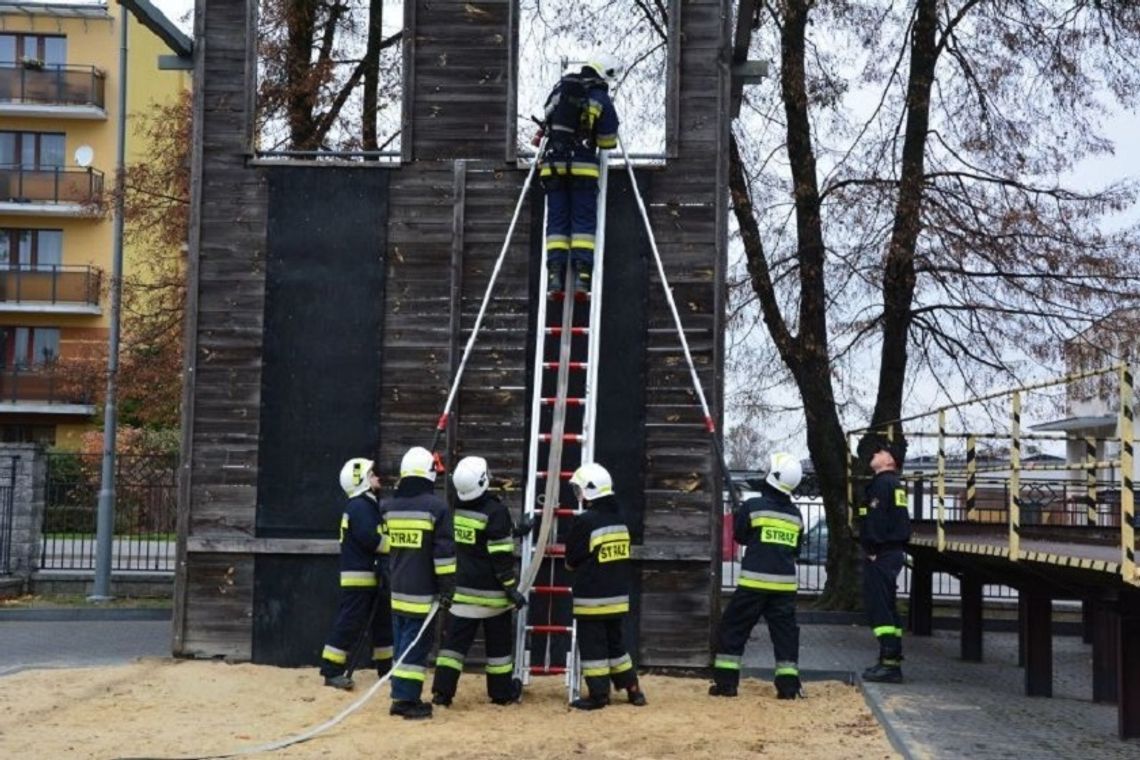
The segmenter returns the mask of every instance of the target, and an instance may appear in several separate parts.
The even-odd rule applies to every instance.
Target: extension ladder
[[[518,617],[516,630],[515,675],[526,685],[536,675],[564,675],[569,702],[579,697],[580,663],[577,654],[577,631],[572,609],[570,577],[564,566],[565,540],[571,520],[580,511],[567,482],[578,465],[593,461],[596,430],[596,396],[601,318],[608,165],[604,150],[599,157],[599,190],[591,293],[586,297],[574,297],[574,278],[570,270],[565,279],[565,296],[539,298],[533,377],[528,462],[524,507],[526,515],[537,521],[547,500],[554,500],[546,546],[540,547],[533,532],[522,543],[522,567],[529,567],[541,548],[543,556],[528,595],[528,605]],[[540,287],[545,294],[547,273],[545,250],[541,258]]]

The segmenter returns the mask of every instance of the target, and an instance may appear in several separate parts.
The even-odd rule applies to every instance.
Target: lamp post
[[[119,359],[123,256],[126,121],[127,113],[127,62],[129,17],[125,6],[120,5],[119,22],[120,26],[119,81],[117,122],[116,188],[113,235],[113,252],[111,290],[111,317],[104,419],[104,433],[100,490],[98,494],[95,572],[93,593],[88,598],[92,603],[111,600],[110,586],[114,523],[117,410],[117,381]]]

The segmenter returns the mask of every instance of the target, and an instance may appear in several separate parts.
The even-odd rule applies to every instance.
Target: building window
[[[31,169],[63,167],[65,162],[65,133],[48,133],[5,131],[0,131],[0,166],[20,166]]]
[[[24,369],[41,368],[51,364],[59,357],[59,348],[60,332],[58,328],[27,327],[0,327],[0,360],[4,369]]]
[[[0,65],[12,66],[27,61],[39,62],[46,66],[66,65],[66,36],[6,33],[0,35]]]
[[[0,426],[0,440],[4,443],[34,443],[46,446],[54,446],[56,438],[56,426],[47,425],[7,424]]]
[[[47,269],[62,264],[62,230],[0,228],[0,269],[33,269],[42,268]]]

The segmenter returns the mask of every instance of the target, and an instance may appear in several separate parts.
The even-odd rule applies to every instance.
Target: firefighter
[[[640,688],[632,660],[623,643],[623,625],[629,609],[630,571],[630,533],[623,520],[608,471],[598,463],[583,464],[574,472],[570,481],[575,497],[587,509],[573,521],[566,543],[565,564],[573,574],[572,593],[582,671],[587,684],[587,696],[574,700],[570,707],[583,710],[601,709],[609,704],[610,681],[617,690],[626,689],[629,703],[638,707],[648,703]]]
[[[521,694],[521,683],[512,677],[514,648],[511,608],[522,609],[527,600],[518,590],[514,562],[514,527],[507,507],[487,491],[490,480],[486,459],[471,455],[459,461],[451,477],[459,500],[453,518],[457,564],[455,596],[445,624],[445,640],[437,655],[432,700],[434,705],[450,706],[454,697],[466,655],[482,621],[486,654],[486,689],[492,703],[504,706],[517,702]],[[493,615],[475,615],[480,611],[495,611]]]
[[[425,678],[427,659],[433,643],[434,627],[429,625],[415,646],[411,646],[436,600],[444,610],[450,606],[456,569],[451,518],[445,503],[434,491],[436,472],[432,454],[422,447],[412,447],[403,456],[395,496],[384,504],[383,519],[390,547],[392,625],[395,641],[395,656],[404,660],[392,672],[392,705],[389,714],[411,719],[431,718],[432,706],[420,699]]]
[[[865,556],[863,566],[863,597],[871,628],[879,643],[879,661],[864,671],[862,676],[865,681],[893,683],[902,683],[902,635],[901,621],[896,608],[897,579],[905,561],[905,550],[911,536],[907,493],[899,478],[906,451],[905,441],[893,441],[879,436],[872,441],[869,464],[874,476],[865,488],[863,498],[858,508],[859,540]]]
[[[543,130],[548,139],[541,160],[541,177],[547,200],[546,250],[548,270],[548,292],[552,294],[563,291],[567,256],[575,272],[578,292],[589,292],[595,244],[599,167],[598,150],[616,148],[619,120],[607,89],[620,72],[620,64],[610,56],[598,55],[575,72],[566,73],[547,97]]]
[[[720,622],[714,665],[714,682],[708,691],[711,696],[736,697],[743,654],[752,629],[762,616],[766,619],[774,651],[775,667],[775,685],[778,699],[794,699],[803,695],[798,670],[799,638],[795,602],[798,585],[796,562],[803,540],[801,512],[790,497],[802,478],[801,462],[789,453],[777,452],[770,457],[768,472],[759,497],[750,498],[738,507],[733,516],[734,541],[746,547],[738,583]]]
[[[354,458],[345,463],[340,472],[340,484],[348,499],[340,522],[340,605],[333,629],[322,652],[320,672],[326,686],[352,691],[355,682],[346,673],[354,645],[364,628],[371,622],[372,658],[379,675],[384,676],[390,668],[393,653],[389,593],[385,579],[387,543],[381,532],[381,513],[378,498],[380,483],[372,461],[364,458]]]

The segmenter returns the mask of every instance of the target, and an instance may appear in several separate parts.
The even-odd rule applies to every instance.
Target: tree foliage
[[[1070,0],[911,0],[905,4],[868,0],[821,4],[808,0],[769,0],[760,4],[751,58],[769,56],[777,62],[774,79],[753,93],[732,139],[730,177],[734,211],[746,256],[745,291],[737,291],[737,307],[762,319],[773,349],[803,403],[808,446],[820,478],[832,537],[845,533],[844,439],[841,415],[863,426],[898,419],[916,377],[936,385],[944,396],[968,394],[998,379],[1014,383],[1043,365],[1058,362],[1064,343],[1116,310],[1137,306],[1140,265],[1135,228],[1109,232],[1105,219],[1134,203],[1133,184],[1076,187],[1069,178],[1082,159],[1111,152],[1100,123],[1114,108],[1135,108],[1140,76],[1140,10],[1133,4]],[[826,603],[847,607],[855,597],[852,544],[833,540]]]

